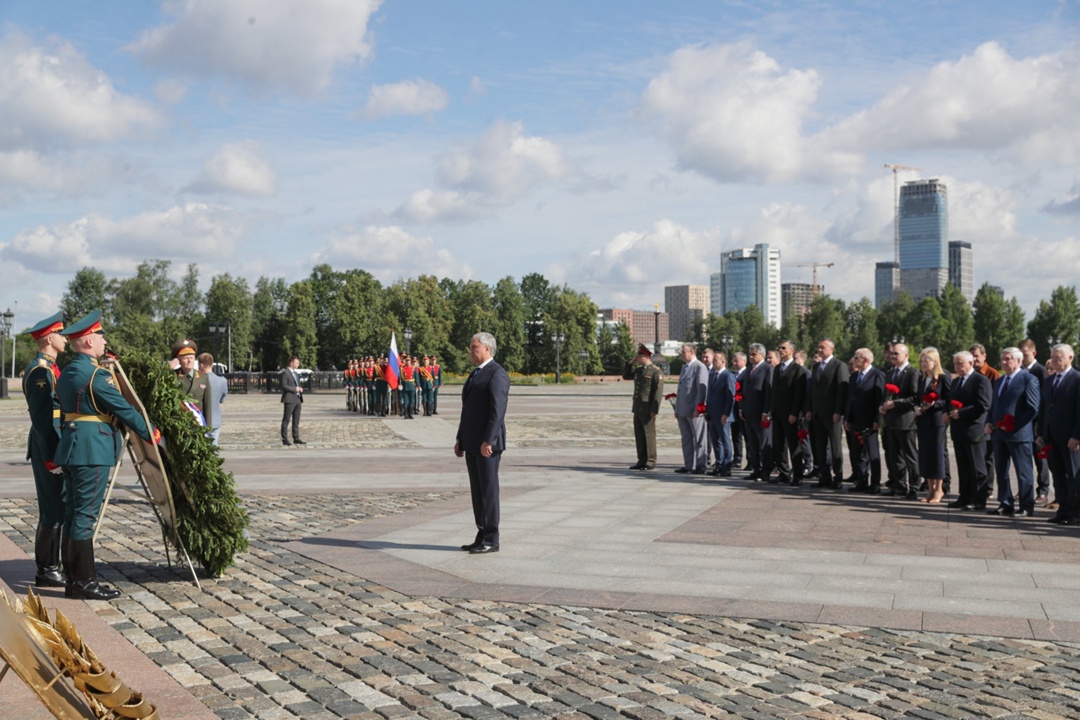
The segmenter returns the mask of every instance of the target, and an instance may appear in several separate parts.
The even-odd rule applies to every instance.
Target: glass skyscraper
[[[766,322],[779,328],[782,320],[780,249],[771,249],[767,243],[761,243],[752,247],[722,252],[721,257],[721,271],[710,276],[712,293],[711,312],[719,316],[731,311],[740,311],[752,305],[758,306]]]
[[[948,199],[946,186],[936,179],[907,182],[900,190],[899,201],[899,235],[900,289],[907,292],[915,301],[927,296],[938,296],[948,280],[949,259],[948,244]]]

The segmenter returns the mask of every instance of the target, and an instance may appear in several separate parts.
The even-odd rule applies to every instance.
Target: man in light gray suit
[[[684,363],[680,373],[678,384],[675,411],[681,435],[684,466],[674,472],[705,475],[707,462],[706,425],[704,416],[708,387],[708,369],[696,356],[695,346],[691,343],[687,343],[682,346],[680,356]]]

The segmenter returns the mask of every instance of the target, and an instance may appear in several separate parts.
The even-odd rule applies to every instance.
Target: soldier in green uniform
[[[212,411],[212,394],[209,379],[196,368],[197,343],[186,338],[175,342],[171,349],[173,359],[169,366],[175,370],[181,390],[198,406],[207,427],[213,427],[213,420],[210,415]]]
[[[441,368],[438,364],[438,357],[432,354],[431,359],[431,370],[433,378],[433,384],[431,410],[431,415],[438,415],[437,406],[439,390],[443,384],[441,372]]]
[[[38,587],[64,587],[67,579],[61,569],[60,556],[62,544],[61,531],[65,514],[62,468],[54,462],[60,438],[60,407],[55,394],[55,385],[60,372],[55,362],[57,356],[66,347],[67,339],[60,333],[63,329],[62,313],[58,313],[34,325],[27,332],[37,342],[38,351],[23,375],[22,385],[31,421],[27,453],[34,475],[39,514],[35,540],[35,558],[37,569],[34,583]]]
[[[56,392],[62,412],[62,432],[55,460],[64,467],[64,496],[67,503],[63,531],[68,540],[65,555],[65,565],[68,570],[67,595],[75,598],[109,600],[119,597],[120,591],[100,584],[96,579],[93,541],[94,531],[107,488],[111,471],[118,461],[122,448],[121,424],[144,439],[160,441],[160,433],[148,427],[142,416],[124,398],[118,389],[112,370],[98,365],[98,358],[104,354],[106,344],[100,322],[101,311],[94,311],[62,332],[72,343],[75,359],[65,367],[56,384]]]
[[[634,430],[638,461],[629,469],[638,470],[654,470],[656,462],[656,420],[663,397],[663,375],[658,366],[651,362],[651,353],[645,345],[640,344],[635,358],[625,366],[623,378],[634,381],[634,391],[632,407]]]
[[[402,414],[405,419],[413,419],[416,394],[416,367],[410,359],[406,358],[401,367],[400,403],[401,401]]]

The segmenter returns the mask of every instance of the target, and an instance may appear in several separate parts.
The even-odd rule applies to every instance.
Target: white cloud
[[[448,94],[444,89],[429,81],[418,79],[404,81],[393,84],[372,86],[367,103],[360,113],[361,117],[371,120],[400,115],[419,115],[443,111],[448,105]]]
[[[49,228],[42,226],[20,233],[9,243],[0,248],[0,256],[7,262],[15,262],[28,270],[49,273],[72,273],[89,264],[108,273],[126,272],[147,257],[174,258],[185,262],[201,260],[219,261],[230,257],[243,232],[242,223],[230,208],[198,203],[189,203],[157,212],[150,212],[117,220],[100,215],[89,215],[70,223]]]
[[[782,182],[794,180],[805,174],[822,175],[855,170],[859,159],[855,156],[823,152],[803,135],[803,126],[816,99],[821,80],[816,70],[784,70],[776,60],[746,42],[720,46],[696,46],[679,49],[671,55],[666,68],[648,84],[642,99],[643,116],[658,123],[661,133],[674,148],[679,166],[722,182]]]
[[[1078,175],[1071,188],[1065,196],[1059,199],[1052,200],[1043,207],[1043,211],[1053,215],[1072,216],[1080,216],[1080,175]]]
[[[1045,163],[1076,164],[1080,159],[1080,126],[1072,120],[1080,111],[1080,54],[1075,50],[1021,59],[1012,58],[998,43],[987,42],[959,60],[939,63],[921,80],[895,89],[871,108],[845,119],[824,133],[824,140],[833,146],[859,152],[872,148],[891,150],[943,149],[950,150],[1001,150],[1020,165]]]
[[[159,113],[149,104],[118,92],[109,77],[89,64],[83,55],[66,43],[47,49],[35,45],[19,31],[8,31],[0,40],[0,111],[0,150],[25,150],[48,151],[110,141],[156,126],[162,121]]]
[[[373,52],[366,25],[382,0],[282,0],[270,3],[259,0],[183,0],[165,5],[173,16],[167,23],[146,32],[127,49],[148,63],[166,70],[203,77],[223,76],[237,79],[258,88],[281,88],[303,95],[312,94],[327,87],[337,66],[365,61]]]
[[[394,214],[413,221],[469,220],[487,216],[499,208],[509,206],[535,187],[547,181],[564,177],[569,170],[561,149],[556,143],[538,136],[526,136],[521,122],[497,121],[472,146],[459,148],[440,156],[437,176],[441,186],[449,189],[440,191],[425,189],[413,193]]]
[[[235,194],[247,196],[270,196],[275,194],[277,177],[270,164],[263,155],[258,144],[254,142],[240,142],[223,146],[205,163],[200,174],[185,190],[195,193],[212,193]]]
[[[354,264],[369,272],[382,282],[393,282],[403,277],[414,277],[420,274],[430,274],[442,277],[468,277],[472,274],[468,266],[461,263],[446,248],[439,248],[432,236],[414,236],[398,226],[383,226],[369,225],[358,231],[350,231],[332,238],[325,246],[312,257],[312,265],[327,262],[340,266]]]
[[[469,94],[475,97],[484,95],[487,91],[486,85],[482,79],[475,75],[470,81],[469,88]]]

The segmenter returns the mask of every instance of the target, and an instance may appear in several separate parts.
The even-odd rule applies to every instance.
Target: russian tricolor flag
[[[386,379],[391,389],[397,389],[399,384],[398,379],[400,376],[400,362],[396,340],[396,334],[392,332],[388,361],[386,372]]]

